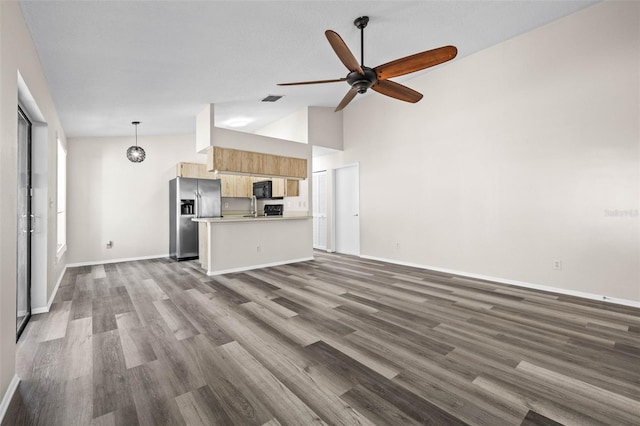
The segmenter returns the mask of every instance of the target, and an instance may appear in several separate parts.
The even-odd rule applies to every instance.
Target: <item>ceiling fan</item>
[[[358,93],[363,94],[370,88],[377,92],[387,96],[407,102],[416,103],[423,97],[421,93],[388,79],[419,71],[443,63],[452,59],[457,55],[457,48],[453,46],[446,46],[404,57],[384,64],[374,68],[370,68],[364,65],[364,29],[369,21],[369,17],[363,16],[355,19],[354,24],[361,32],[361,63],[358,62],[341,37],[335,32],[331,30],[324,31],[326,36],[336,54],[349,71],[346,77],[337,79],[277,84],[281,86],[315,84],[329,83],[345,81],[352,86],[335,110],[336,112],[345,108]]]

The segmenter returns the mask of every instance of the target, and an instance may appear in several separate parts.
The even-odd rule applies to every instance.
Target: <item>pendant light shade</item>
[[[133,121],[132,123],[135,127],[135,145],[128,148],[126,153],[127,157],[131,162],[139,163],[145,160],[146,154],[143,148],[137,145],[137,126],[141,123],[138,121]]]

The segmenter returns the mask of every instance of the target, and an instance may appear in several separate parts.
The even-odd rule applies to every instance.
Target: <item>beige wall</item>
[[[255,134],[276,138],[339,150],[343,150],[343,129],[342,112],[335,113],[333,107],[314,107],[310,106],[302,109],[281,119],[267,125],[255,132]]]
[[[45,161],[46,165],[43,176],[37,176],[46,182],[45,186],[40,185],[39,190],[49,192],[45,195],[54,202],[42,218],[46,225],[46,259],[41,259],[46,267],[46,289],[33,289],[46,293],[46,299],[50,297],[65,264],[65,256],[56,263],[56,215],[55,210],[56,188],[56,133],[66,144],[64,135],[35,50],[17,2],[9,1],[0,1],[0,188],[1,192],[0,215],[0,395],[4,396],[15,373],[16,275],[16,193],[17,163],[16,152],[17,130],[18,76],[19,72],[34,99],[33,105],[41,112],[47,126],[39,126],[47,151]]]
[[[453,61],[405,83],[426,95],[418,105],[407,104],[372,93],[344,110],[344,152],[314,159],[314,171],[360,161],[361,251],[362,255],[640,302],[639,157],[640,4],[636,2],[604,2],[474,55]],[[553,260],[563,261],[562,271],[552,269]]]
[[[343,150],[343,112],[335,112],[333,107],[308,107],[308,141],[311,145],[338,150]]]
[[[169,256],[169,238],[168,181],[176,176],[176,165],[179,161],[206,163],[206,155],[195,153],[195,134],[170,136],[138,136],[138,144],[145,149],[146,159],[141,163],[131,163],[125,156],[127,148],[134,144],[134,137],[94,138],[70,138],[68,142],[68,201],[69,205],[68,220],[68,263],[72,264],[144,257]],[[113,248],[106,249],[106,241],[113,241]],[[145,131],[139,128],[139,134]]]
[[[308,144],[308,117],[307,108],[303,108],[281,119],[267,125],[255,132],[255,134],[276,138]]]

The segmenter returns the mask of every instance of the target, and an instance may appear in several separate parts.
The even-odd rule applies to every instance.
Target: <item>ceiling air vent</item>
[[[283,97],[282,95],[269,95],[263,99],[262,98],[262,102],[275,102]]]

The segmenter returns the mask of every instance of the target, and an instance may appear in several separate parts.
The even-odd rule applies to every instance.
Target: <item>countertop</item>
[[[212,218],[193,218],[192,220],[196,222],[209,223],[218,223],[241,222],[259,222],[272,221],[295,220],[310,219],[312,216],[269,216],[247,217],[235,215],[220,217]]]

